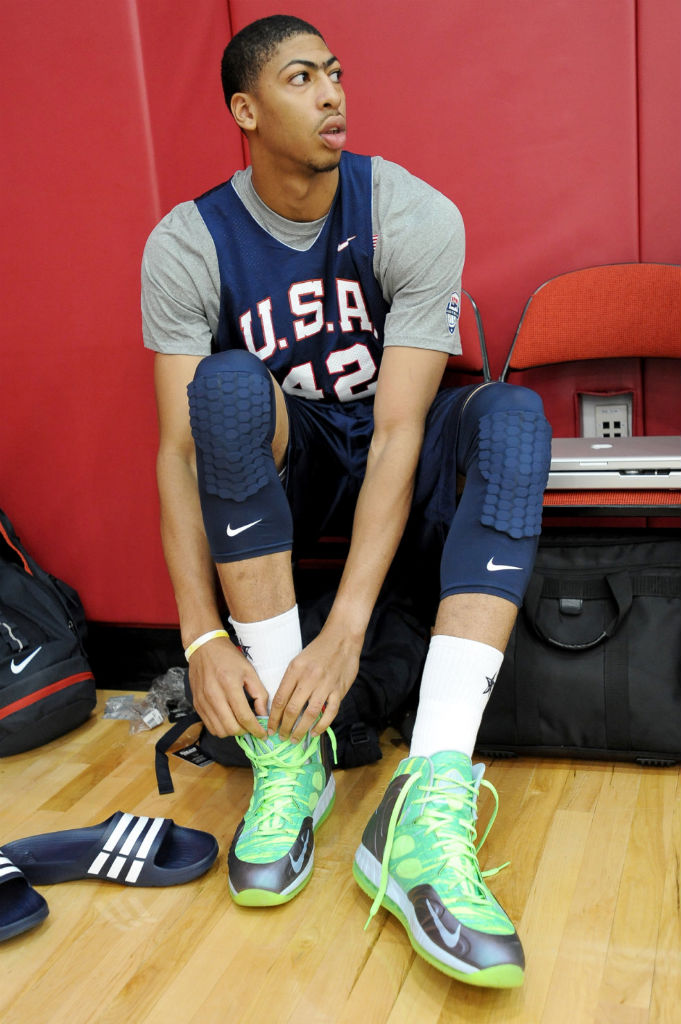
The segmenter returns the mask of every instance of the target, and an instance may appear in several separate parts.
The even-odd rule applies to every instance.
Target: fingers
[[[283,738],[289,735],[297,714],[292,718],[296,706],[289,707],[289,702],[295,686],[295,680],[289,677],[288,670],[272,701],[270,712],[267,725],[267,730],[270,735],[277,733]],[[286,718],[288,722],[288,732],[285,732]],[[302,708],[301,704],[298,714]]]
[[[268,692],[260,680],[252,666],[248,663],[250,673],[244,684],[244,688],[253,701],[254,710],[252,712],[247,700],[245,705],[248,709],[249,721],[252,720],[256,723],[254,727],[249,727],[246,731],[250,732],[263,738],[267,736],[266,730],[257,720],[258,717],[267,717],[269,697]]]
[[[320,735],[328,729],[337,715],[340,705],[340,699],[336,693],[330,695],[320,719],[314,723],[310,730],[312,736],[316,736]]]
[[[202,648],[193,655],[190,664],[190,680],[195,707],[210,732],[219,737],[242,734],[247,732],[265,739],[267,733],[256,717],[259,713],[266,716],[267,693],[253,668],[240,652],[228,640],[223,643],[212,642],[210,651]],[[246,693],[254,699],[255,711],[250,708]]]
[[[267,717],[268,713],[267,708],[268,703],[267,698],[257,697],[254,700],[254,708],[256,716],[261,717]]]
[[[305,659],[300,656],[291,662],[273,699],[268,724],[270,734],[278,733],[282,739],[290,738],[301,739],[311,724],[308,720],[314,721],[312,714],[314,707],[309,705],[315,688],[319,683],[321,674],[314,664],[305,667]],[[317,699],[313,702],[317,709],[317,714],[321,713],[322,702]],[[295,729],[295,738],[293,732],[297,722],[299,726]],[[301,727],[307,723],[306,728]],[[302,714],[302,720],[298,721]]]
[[[307,665],[302,678],[303,667],[298,659],[291,663],[273,700],[268,723],[268,731],[272,734],[277,732],[282,739],[289,738],[295,742],[300,741],[311,730],[314,736],[324,731],[336,716],[340,703],[340,681],[329,677],[314,665]]]
[[[289,736],[295,742],[302,740],[322,714],[325,700],[314,693],[306,700],[299,696],[296,690],[283,717],[282,727],[284,730],[283,737]]]
[[[214,735],[221,738],[230,735],[238,735],[242,731],[237,720],[233,715],[228,707],[220,709],[215,707],[212,701],[205,695],[201,697],[197,695],[194,699],[195,708],[208,731]]]
[[[243,685],[234,695],[230,705],[230,709],[238,721],[240,734],[247,733],[258,736],[264,740],[267,736],[266,730],[259,722],[257,716],[257,712],[252,709],[246,697]]]
[[[264,704],[265,711],[258,710],[257,703],[255,713],[251,708],[245,695],[243,685],[227,694],[218,685],[205,686],[195,698],[194,703],[197,711],[209,731],[219,738],[227,736],[249,733],[264,739],[267,733],[258,720],[257,714],[266,715],[266,700]]]

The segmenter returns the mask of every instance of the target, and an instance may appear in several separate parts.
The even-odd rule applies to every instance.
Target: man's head
[[[323,38],[317,29],[303,20],[290,15],[274,15],[254,21],[236,34],[225,49],[221,64],[222,85],[227,107],[231,109],[231,101],[234,94],[242,92],[252,92],[263,68],[271,58],[279,45],[285,40],[297,35],[314,35]]]
[[[318,30],[295,17],[278,15],[256,21],[239,32],[226,48],[222,65],[224,93],[234,119],[248,140],[255,183],[256,177],[263,197],[265,170],[273,185],[288,173],[308,175],[337,170],[346,140],[345,97],[341,83],[342,71],[338,58],[331,53]]]

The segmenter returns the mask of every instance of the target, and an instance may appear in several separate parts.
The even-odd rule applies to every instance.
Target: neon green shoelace
[[[477,856],[488,836],[497,814],[499,805],[498,793],[492,784],[483,779],[480,783],[493,794],[495,805],[484,833],[476,846],[475,812],[477,793],[475,785],[460,778],[455,781],[448,775],[434,773],[431,784],[422,784],[423,792],[414,802],[422,807],[422,813],[415,823],[423,827],[426,837],[436,831],[441,836],[430,847],[440,851],[451,868],[456,864],[457,884],[465,896],[466,909],[482,912],[489,909],[489,891],[482,879],[495,875],[511,862],[481,873],[478,863]],[[365,931],[380,907],[387,890],[389,879],[389,866],[397,823],[407,796],[413,785],[421,782],[420,774],[414,773],[401,791],[391,814],[382,861],[380,884],[365,926]],[[465,807],[469,809],[470,817],[457,817]],[[458,825],[459,831],[452,831],[453,824]]]
[[[259,787],[259,801],[247,812],[248,830],[256,828],[260,836],[272,835],[281,838],[283,832],[297,833],[300,827],[297,797],[301,795],[301,802],[305,803],[305,783],[311,758],[318,752],[321,736],[311,737],[307,746],[286,741],[278,741],[277,746],[270,746],[268,741],[251,736],[247,739],[237,736],[237,742],[253,765],[255,785]],[[336,740],[332,730],[328,729],[333,755],[336,762]],[[322,769],[321,758],[318,764]]]

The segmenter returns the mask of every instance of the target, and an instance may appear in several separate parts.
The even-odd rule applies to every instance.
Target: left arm
[[[273,701],[269,727],[287,737],[306,703],[307,707],[292,735],[299,740],[312,726],[314,734],[322,733],[333,721],[343,697],[356,678],[361,650],[369,619],[404,530],[410,510],[416,471],[423,439],[426,416],[438,388],[447,360],[446,352],[395,346],[386,348],[382,360],[374,407],[374,430],[364,479],[357,502],[349,553],[334,603],[322,631],[290,665]]]

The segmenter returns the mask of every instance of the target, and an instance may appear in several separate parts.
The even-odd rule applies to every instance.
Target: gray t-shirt
[[[452,310],[460,300],[465,241],[463,221],[457,207],[446,197],[393,162],[372,157],[372,221],[375,244],[373,270],[390,309],[385,322],[384,344],[428,348],[455,354],[461,353],[458,326],[453,330]],[[215,244],[193,200],[178,205],[160,221],[149,237],[142,261],[142,306],[144,346],[156,351],[170,354],[209,355],[217,332],[220,296],[220,278]],[[327,218],[312,222],[294,222],[281,217],[264,204],[253,188],[250,168],[236,172],[231,182],[246,209],[262,228],[291,248],[305,251],[313,245]]]

